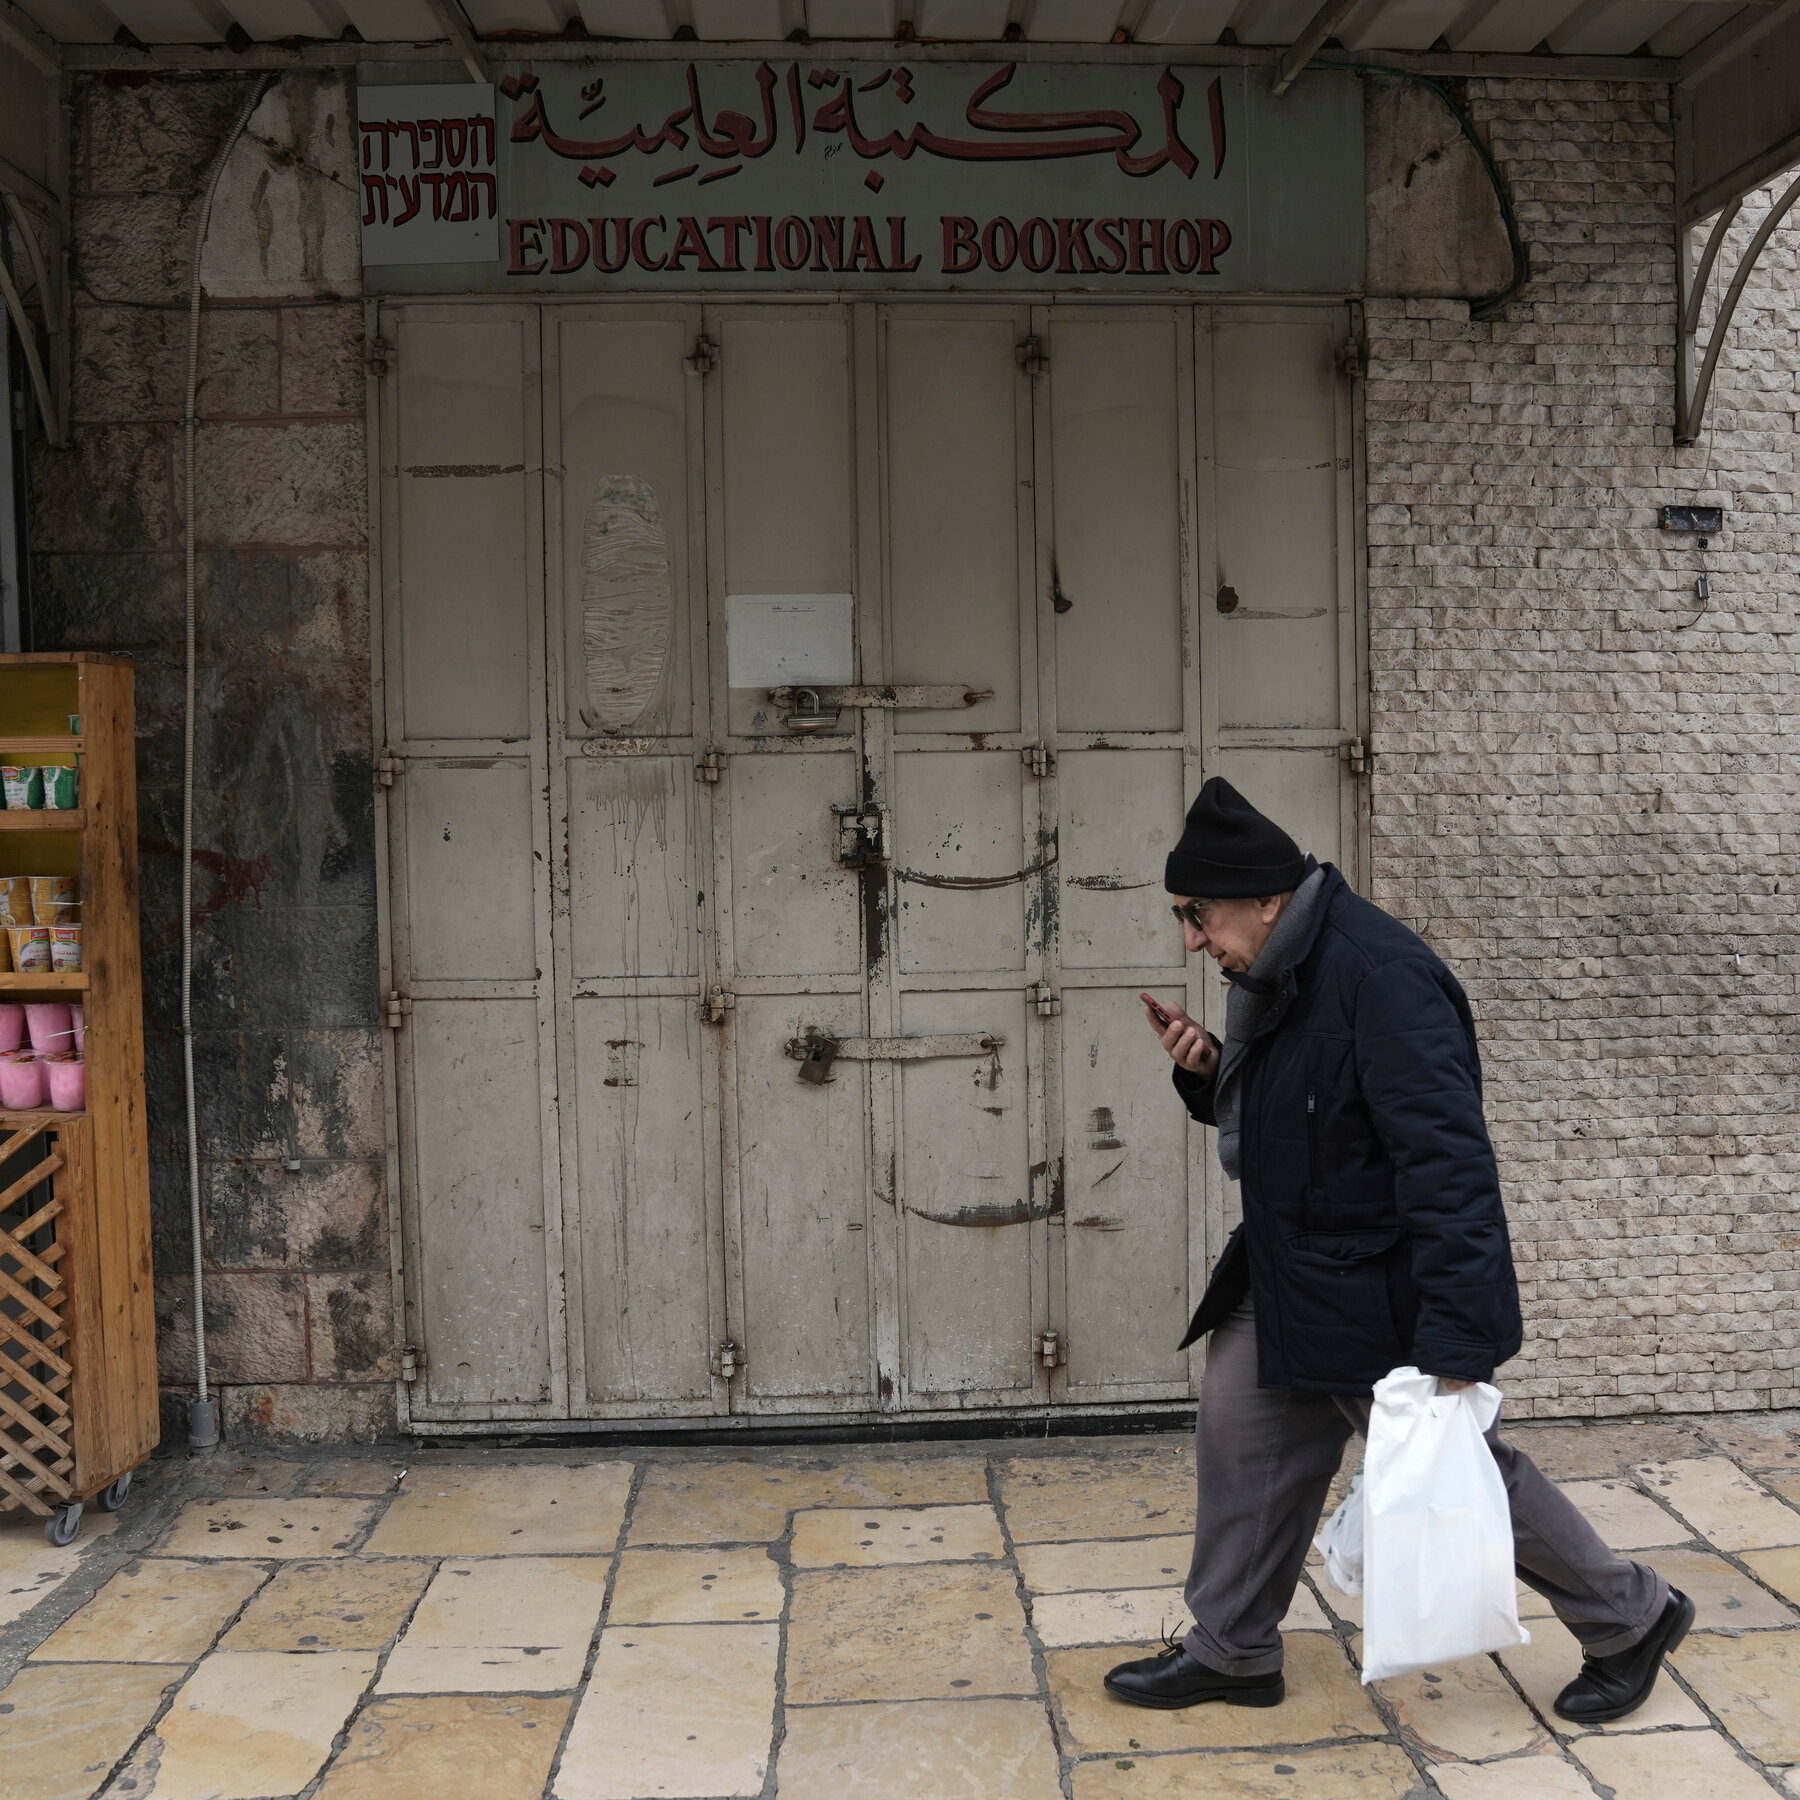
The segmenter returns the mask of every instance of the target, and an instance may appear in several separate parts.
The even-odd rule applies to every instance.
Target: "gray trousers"
[[[1289,1608],[1334,1475],[1351,1433],[1365,1434],[1371,1400],[1258,1387],[1253,1320],[1248,1301],[1211,1338],[1196,1424],[1197,1500],[1195,1546],[1184,1598],[1195,1622],[1183,1641],[1193,1656],[1214,1670],[1244,1677],[1274,1673],[1284,1661],[1279,1626]],[[1518,1576],[1545,1599],[1590,1655],[1608,1656],[1633,1646],[1657,1622],[1668,1599],[1668,1584],[1655,1570],[1612,1553],[1578,1509],[1526,1456],[1490,1431],[1487,1436],[1510,1498]]]

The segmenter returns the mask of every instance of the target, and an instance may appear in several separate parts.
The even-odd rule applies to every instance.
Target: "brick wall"
[[[1528,1322],[1526,1348],[1505,1374],[1511,1410],[1545,1417],[1799,1405],[1795,1172],[1800,1166],[1795,1021],[1796,929],[1795,601],[1800,229],[1780,232],[1744,300],[1701,444],[1675,450],[1671,422],[1674,309],[1672,141],[1666,97],[1648,86],[1474,83],[1470,103],[1511,184],[1533,259],[1532,288],[1499,322],[1473,325],[1458,302],[1371,302],[1367,399],[1374,768],[1373,896],[1425,933],[1465,981],[1482,1025],[1492,1122],[1509,1200]],[[1731,522],[1705,557],[1714,577],[1711,611],[1694,623],[1697,550],[1656,530],[1657,504],[1691,499],[1726,504]]]
[[[198,404],[199,659],[195,1015],[206,1234],[209,1355],[230,1435],[366,1436],[392,1424],[391,1314],[377,1016],[362,344],[349,100],[340,77],[289,76],[259,110],[226,175],[208,248]],[[251,82],[157,77],[77,82],[74,135],[74,425],[70,449],[34,453],[31,537],[37,647],[123,649],[136,655],[148,1078],[161,1362],[172,1400],[192,1388],[193,1344],[179,1027],[182,643],[181,437],[189,262],[200,188]],[[165,1408],[170,1436],[186,1428],[178,1402]]]

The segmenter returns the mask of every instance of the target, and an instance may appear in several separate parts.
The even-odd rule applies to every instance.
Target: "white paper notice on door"
[[[854,597],[849,594],[812,595],[732,595],[727,598],[728,683],[733,689],[852,684],[855,678],[854,631]]]

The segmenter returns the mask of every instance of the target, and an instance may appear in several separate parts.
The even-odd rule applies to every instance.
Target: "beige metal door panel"
[[[696,981],[701,972],[701,892],[695,818],[699,787],[690,757],[640,755],[568,760],[569,971],[574,982],[679,977]]]
[[[546,1294],[546,1197],[556,1192],[543,1163],[538,1004],[532,1000],[457,999],[415,1002],[407,1027],[413,1158],[421,1227],[413,1252],[413,1274],[425,1327],[426,1366],[422,1399],[434,1417],[524,1417],[544,1415],[555,1403],[553,1318]]]
[[[962,684],[994,694],[966,711],[908,711],[896,715],[892,726],[900,741],[924,733],[1017,733],[1035,717],[1035,693],[1023,694],[1021,681],[1035,676],[1034,657],[1022,668],[1021,568],[1030,560],[1029,384],[1020,375],[1017,347],[1030,325],[1023,308],[895,309],[885,312],[888,678],[897,683]]]
[[[847,1401],[866,1403],[873,1390],[869,1261],[867,1086],[863,1066],[840,1063],[826,1085],[803,1083],[783,1046],[809,1029],[844,1037],[856,1035],[863,1006],[857,996],[815,996],[804,998],[740,998],[729,1028],[735,1096],[733,1167],[737,1176],[734,1263],[739,1273],[737,1330],[748,1357],[744,1388],[751,1411],[829,1410]]]
[[[1181,750],[1073,750],[1065,750],[1057,760],[1057,788],[1061,814],[1060,842],[1059,963],[1064,970],[1137,969],[1173,972],[1176,980],[1185,980],[1185,955],[1180,927],[1172,918],[1162,884],[1163,866],[1180,832],[1187,803],[1185,759]]]
[[[1235,590],[1236,610],[1219,612],[1212,642],[1222,727],[1329,727],[1342,725],[1337,661],[1339,641],[1338,510],[1340,485],[1333,396],[1337,385],[1336,350],[1343,337],[1343,314],[1337,309],[1245,318],[1215,317],[1213,332],[1218,585]]]
[[[906,1398],[914,1405],[990,1404],[1032,1399],[1040,1384],[1033,1349],[1034,1310],[1042,1293],[1045,1223],[1057,1192],[1052,1171],[1033,1167],[1029,1068],[1033,1049],[1022,992],[966,990],[952,993],[905,993],[901,1003],[904,1034],[980,1031],[1005,1039],[1000,1049],[976,1059],[948,1058],[900,1065],[900,1194]]]
[[[695,777],[710,712],[707,667],[702,388],[685,366],[701,327],[698,306],[636,304],[545,309],[548,610],[553,663],[549,687],[558,906],[555,938],[573,1414],[644,1418],[725,1412],[728,1389],[711,1367],[715,1346],[726,1336],[717,1030],[700,1022],[701,997],[714,977],[706,909],[714,789]]]
[[[580,1135],[578,1158],[585,1373],[589,1406],[609,1414],[711,1411],[718,1395],[710,1366],[709,1299],[717,1217],[705,1140],[709,1059],[696,1004],[687,997],[580,999],[574,1003],[574,1088]]]
[[[836,861],[837,825],[831,806],[854,804],[861,787],[856,756],[847,752],[732,757],[729,764],[729,843],[735,972],[746,977],[793,977],[804,992],[813,977],[854,974],[860,967],[859,876]]]
[[[893,858],[896,887],[894,926],[900,973],[909,975],[957,970],[990,973],[1025,971],[1027,907],[1041,902],[1042,884],[1028,868],[1044,860],[1044,847],[1026,839],[1022,823],[1028,778],[1016,750],[897,753],[894,760]]]
[[[526,446],[535,395],[522,392],[522,383],[535,387],[535,308],[411,309],[396,330],[399,375],[393,385],[397,430],[398,642],[388,645],[389,681],[397,679],[408,740],[526,739],[539,704],[532,692],[530,569],[538,562],[526,488],[533,485],[538,446]]]
[[[1323,862],[1340,862],[1342,851],[1342,813],[1340,792],[1345,779],[1340,753],[1334,748],[1273,749],[1236,748],[1220,752],[1212,771],[1224,776],[1268,816],[1278,821],[1300,846]]]
[[[1180,309],[1084,309],[1052,311],[1048,377],[1053,473],[1057,731],[1179,731],[1183,728],[1182,635],[1183,544],[1180,483],[1185,313]]]
[[[1170,1083],[1167,1058],[1144,1023],[1143,1009],[1132,989],[1065,990],[1062,1025],[1065,1138],[1065,1204],[1068,1346],[1067,1389],[1070,1398],[1160,1398],[1185,1391],[1189,1379],[1187,1354],[1176,1350],[1189,1316],[1188,1249],[1190,1234],[1201,1226],[1187,1199],[1187,1120]]]
[[[423,995],[433,981],[534,981],[539,967],[534,892],[533,821],[539,809],[531,768],[524,760],[460,759],[443,762],[409,762],[397,797],[405,815],[406,885],[410,901],[410,992]]]

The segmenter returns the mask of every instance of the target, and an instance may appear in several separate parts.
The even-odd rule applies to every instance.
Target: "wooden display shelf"
[[[78,807],[66,809],[11,808],[0,810],[0,829],[17,831],[40,830],[74,831],[84,829],[87,823],[85,808]]]
[[[57,992],[80,992],[89,990],[90,977],[85,971],[16,972],[0,972],[0,992],[34,989]]]
[[[56,754],[71,752],[79,755],[85,752],[86,740],[84,736],[28,735],[12,735],[0,734],[0,758],[10,754]]]
[[[44,1124],[70,1123],[88,1119],[89,1115],[86,1110],[60,1111],[48,1108],[17,1110],[0,1109],[0,1132],[9,1132]]]

